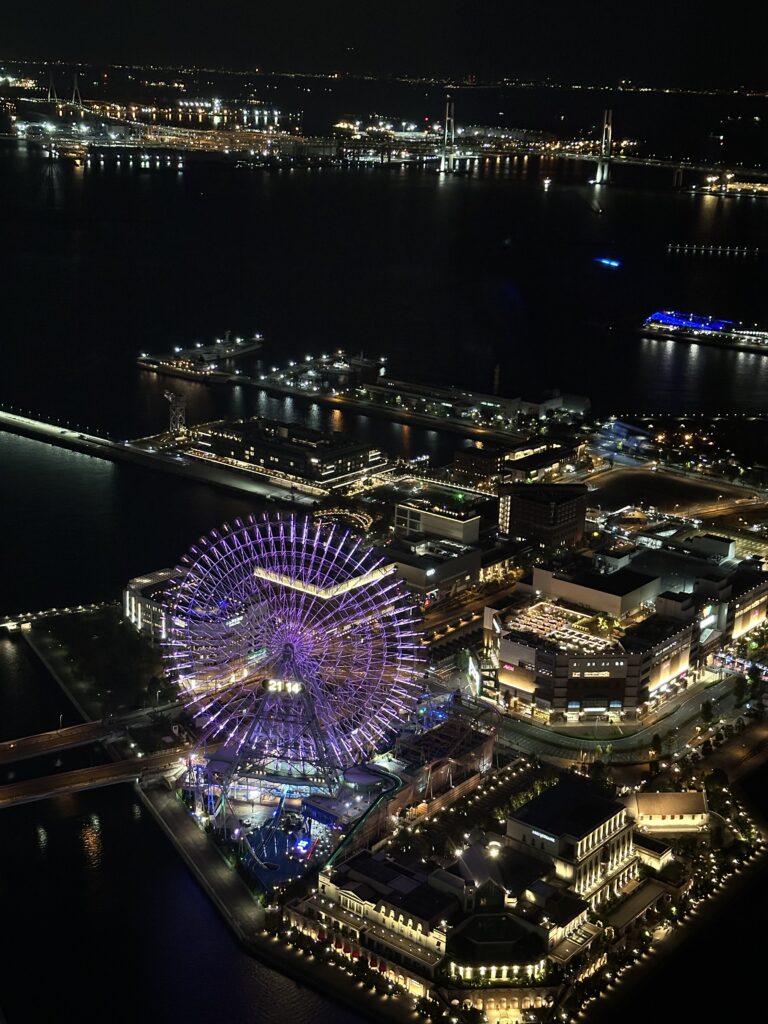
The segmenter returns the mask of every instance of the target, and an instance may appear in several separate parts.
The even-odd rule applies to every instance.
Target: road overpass
[[[76,725],[0,743],[0,765],[10,764],[48,754],[58,753],[65,750],[105,741],[122,735],[123,730],[115,724],[109,725],[101,721],[95,721]]]
[[[131,781],[148,782],[153,778],[184,769],[190,745],[186,744],[169,750],[144,756],[139,756],[121,761],[8,784],[0,787],[0,810],[24,804]]]

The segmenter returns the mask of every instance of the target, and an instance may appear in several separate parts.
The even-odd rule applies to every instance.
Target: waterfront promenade
[[[418,1019],[412,998],[402,993],[383,994],[373,991],[341,969],[320,961],[277,936],[270,934],[265,927],[266,913],[212,842],[202,831],[184,805],[173,792],[164,787],[143,788],[137,785],[136,789],[142,801],[175,847],[186,864],[246,949],[262,962],[286,975],[299,984],[304,984],[349,1006],[369,1019],[388,1024],[399,1024]]]
[[[148,450],[145,446],[128,441],[118,441],[62,427],[24,415],[0,409],[0,430],[108,461],[127,463],[263,498],[278,498],[284,503],[311,506],[317,502],[305,494],[294,493],[270,480],[262,480],[255,474],[251,475],[199,460],[179,460],[171,453]]]

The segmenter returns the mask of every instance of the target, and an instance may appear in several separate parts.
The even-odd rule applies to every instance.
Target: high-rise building
[[[535,540],[547,547],[569,546],[578,543],[583,536],[586,514],[588,490],[584,484],[510,484],[500,488],[499,529],[503,535],[525,540]]]

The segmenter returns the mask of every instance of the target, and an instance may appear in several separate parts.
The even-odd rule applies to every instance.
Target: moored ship
[[[692,343],[708,344],[731,349],[768,354],[768,331],[736,321],[725,320],[697,314],[666,310],[654,313],[643,322],[640,332],[649,337],[660,337]]]
[[[252,338],[232,337],[228,331],[223,338],[216,339],[213,344],[207,345],[198,342],[192,347],[186,348],[176,347],[173,352],[154,356],[142,352],[136,361],[141,368],[176,377],[210,383],[227,383],[234,379],[240,371],[231,372],[220,367],[221,362],[241,357],[260,349],[262,344],[262,335],[256,333]]]

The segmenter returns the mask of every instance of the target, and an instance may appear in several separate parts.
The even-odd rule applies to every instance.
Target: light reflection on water
[[[101,825],[99,816],[93,812],[81,828],[81,841],[86,860],[90,868],[95,869],[100,868],[102,857],[102,846]]]
[[[38,825],[36,829],[38,850],[43,857],[46,855],[48,846],[48,832],[42,825]]]
[[[0,399],[108,429],[120,438],[150,434],[166,426],[165,378],[135,369],[134,358],[140,350],[159,352],[231,329],[262,330],[266,344],[259,358],[242,360],[244,374],[340,346],[387,354],[390,375],[489,390],[498,364],[506,393],[530,397],[552,388],[592,397],[604,412],[648,406],[715,410],[718,401],[753,409],[762,399],[766,372],[742,373],[735,355],[702,348],[687,367],[675,359],[670,378],[636,332],[640,322],[656,308],[675,308],[757,323],[768,322],[761,261],[666,257],[668,242],[760,245],[768,227],[768,206],[665,190],[655,177],[623,180],[600,194],[601,217],[595,217],[594,189],[586,184],[594,165],[524,159],[481,161],[471,175],[330,173],[285,175],[236,175],[201,166],[178,178],[130,171],[73,176],[64,164],[53,167],[57,212],[81,226],[77,232],[52,233],[43,201],[49,188],[45,163],[9,153],[0,166],[0,191],[20,203],[25,215],[10,221],[0,260],[0,278],[12,280],[17,301],[4,311],[4,337],[9,355],[0,378]],[[282,404],[246,386],[214,388],[174,379],[172,389],[186,395],[192,423],[224,415],[269,414]],[[198,252],[217,251],[206,271],[206,303],[178,300],[199,277]],[[140,297],[127,319],[114,316],[122,295],[117,284],[138,272]],[[49,293],[44,313],[36,298],[51,261],[60,266],[59,287]],[[618,273],[596,272],[594,261],[608,246],[623,263]],[[70,296],[84,278],[91,282],[88,303],[74,310]],[[306,402],[282,405],[282,414],[305,417]],[[34,315],[35,352],[25,344]],[[608,340],[594,327],[614,325]],[[545,176],[553,180],[547,194],[540,185]]]
[[[360,1024],[358,1015],[265,967],[243,950],[164,834],[148,815],[137,815],[137,801],[129,786],[118,786],[3,811],[3,839],[0,845],[0,902],[10,955],[0,988],[0,1019],[11,1024],[75,1021],[79,1024],[154,1024],[161,1021],[195,1024],[224,1021],[240,1024]],[[44,984],[30,984],[29,973],[8,966],[37,960],[45,965]],[[41,836],[47,845],[41,852]]]

